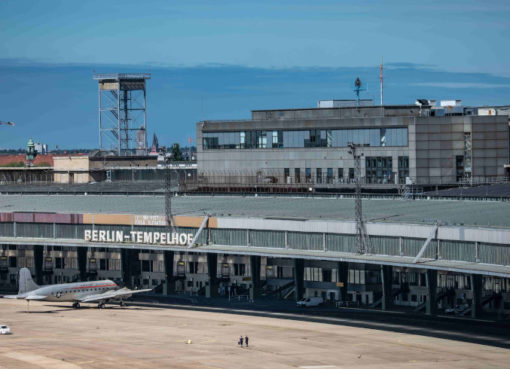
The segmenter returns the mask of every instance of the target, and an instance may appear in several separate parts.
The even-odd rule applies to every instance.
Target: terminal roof
[[[186,196],[172,198],[172,208],[175,215],[202,216],[206,213],[220,217],[275,218],[303,221],[310,219],[353,220],[354,214],[354,200],[337,198],[297,197],[272,197],[260,196],[256,197],[226,196]],[[444,225],[475,226],[501,228],[510,228],[510,205],[506,202],[495,201],[439,200],[405,200],[371,199],[363,201],[363,211],[365,219],[372,222],[380,222],[414,224],[432,224],[437,221]],[[86,196],[72,195],[0,195],[0,212],[29,211],[67,213],[101,213],[164,214],[164,200],[163,196],[105,195],[101,196],[91,195]]]

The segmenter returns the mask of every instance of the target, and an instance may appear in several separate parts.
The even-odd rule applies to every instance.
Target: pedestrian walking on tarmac
[[[239,344],[242,349],[243,346],[243,336],[240,336],[238,344]]]
[[[248,347],[249,339],[249,338],[246,334],[245,339],[245,343],[246,347]]]

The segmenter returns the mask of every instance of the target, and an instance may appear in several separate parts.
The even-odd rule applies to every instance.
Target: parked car
[[[302,298],[304,299],[298,301],[297,304],[298,307],[312,307],[322,305],[324,301],[322,297],[310,297],[306,298]]]
[[[6,335],[11,334],[11,332],[10,328],[6,325],[0,325],[0,335]]]

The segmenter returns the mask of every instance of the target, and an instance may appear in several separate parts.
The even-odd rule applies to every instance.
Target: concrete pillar
[[[347,302],[348,282],[348,273],[349,269],[348,266],[348,262],[338,262],[337,264],[338,282],[344,286],[339,288],[340,301],[345,304]]]
[[[302,259],[294,259],[294,270],[295,292],[295,300],[297,301],[303,298],[304,292],[304,260]]]
[[[207,253],[207,258],[208,272],[209,282],[206,286],[206,297],[217,297],[218,293],[219,282],[217,276],[217,253]]]
[[[79,275],[80,281],[86,281],[87,279],[87,254],[88,248],[86,247],[78,247],[77,250],[78,261]]]
[[[36,282],[39,286],[44,284],[43,277],[43,246],[35,246],[33,247],[34,255],[34,260],[35,272]]]
[[[426,307],[426,315],[437,315],[437,270],[432,270],[428,269],[426,273],[427,294]]]
[[[381,306],[382,310],[390,310],[393,304],[392,289],[392,266],[382,265],[381,268],[382,295],[382,304]]]
[[[250,292],[250,297],[252,300],[259,296],[260,294],[261,283],[260,279],[261,265],[261,256],[250,256],[251,283]]]
[[[165,284],[163,294],[167,295],[175,293],[175,288],[174,265],[174,251],[164,251],[164,256]]]
[[[472,305],[471,314],[472,318],[480,318],[482,311],[482,275],[476,274],[471,274],[471,286],[473,298],[472,301]]]
[[[139,249],[121,249],[122,278],[125,286],[129,288],[135,288],[133,279],[138,277],[139,278],[141,274],[141,270],[139,258]]]

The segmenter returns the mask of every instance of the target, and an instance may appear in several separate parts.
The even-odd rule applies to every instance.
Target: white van
[[[2,335],[6,335],[11,334],[11,332],[8,326],[6,325],[0,325],[0,334]]]
[[[322,305],[324,301],[322,297],[310,297],[306,298],[302,298],[304,299],[298,301],[297,304],[298,307],[312,307]]]

